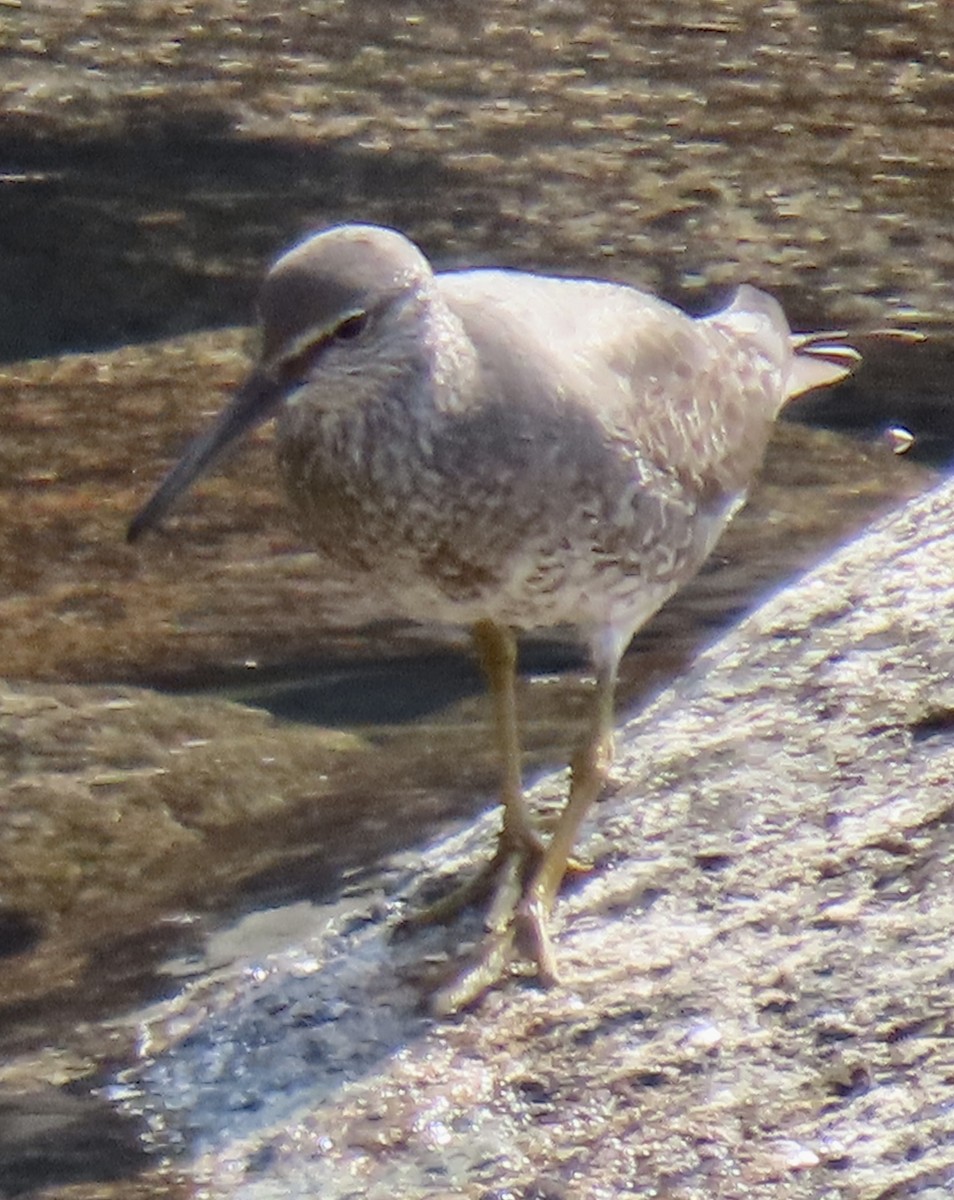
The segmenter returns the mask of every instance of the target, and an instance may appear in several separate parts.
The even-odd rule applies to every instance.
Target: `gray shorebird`
[[[434,997],[438,1012],[462,1008],[494,984],[518,953],[531,958],[543,983],[557,979],[547,922],[582,820],[601,790],[612,752],[613,698],[619,660],[636,630],[697,571],[742,500],[763,456],[776,415],[789,398],[843,378],[860,357],[836,334],[793,335],[777,301],[751,286],[741,286],[725,309],[698,320],[653,296],[619,284],[486,269],[436,273],[414,243],[391,229],[353,223],[315,234],[280,257],[266,276],[258,302],[262,336],[259,362],[211,428],[197,438],[128,528],[131,541],[159,522],[175,500],[241,434],[274,415],[278,421],[278,459],[290,499],[310,542],[329,559],[363,575],[384,616],[468,625],[492,695],[501,772],[502,826],[493,865],[497,881],[485,939],[474,961]],[[568,626],[587,648],[595,678],[588,732],[573,759],[568,800],[549,837],[538,831],[522,795],[515,693],[516,631]]]

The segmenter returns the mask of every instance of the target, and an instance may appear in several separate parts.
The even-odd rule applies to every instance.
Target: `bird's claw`
[[[547,926],[553,899],[538,885],[539,861],[528,862],[526,856],[512,851],[500,865],[497,885],[487,914],[485,935],[470,963],[431,996],[431,1011],[438,1016],[447,1016],[469,1007],[503,978],[515,958],[522,956],[534,964],[536,977],[543,986],[551,986],[559,982],[555,958]]]

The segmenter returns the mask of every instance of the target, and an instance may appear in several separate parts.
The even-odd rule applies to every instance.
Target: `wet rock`
[[[31,686],[6,683],[0,690],[2,830],[0,841],[0,890],[32,932],[32,939],[6,956],[0,983],[0,1010],[7,1014],[4,1039],[19,1025],[33,1026],[42,1018],[37,1003],[45,994],[66,1005],[100,1005],[128,966],[118,948],[176,913],[208,907],[247,877],[272,865],[304,834],[299,812],[307,808],[309,821],[330,820],[339,760],[362,748],[359,738],[343,733],[281,728],[265,714],[225,703],[171,699],[135,689]],[[147,941],[140,954],[144,964],[162,950]],[[13,1021],[14,1009],[29,998],[35,1006]],[[335,876],[334,852],[326,861],[326,883]]]

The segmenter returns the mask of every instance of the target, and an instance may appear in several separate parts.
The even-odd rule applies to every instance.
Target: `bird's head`
[[[245,433],[277,414],[282,405],[305,399],[328,407],[358,401],[363,392],[394,373],[411,353],[419,330],[414,303],[427,297],[434,276],[424,255],[399,232],[374,225],[341,225],[311,236],[278,259],[265,277],[258,302],[262,346],[257,363],[230,402],[207,431],[197,437],[129,525],[127,539],[133,541],[160,522],[179,496]]]

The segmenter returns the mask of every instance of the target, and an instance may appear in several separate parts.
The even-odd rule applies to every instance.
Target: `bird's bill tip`
[[[197,479],[214,465],[228,448],[243,435],[272,416],[280,400],[280,393],[275,383],[260,371],[254,371],[239,389],[231,401],[206,432],[196,437],[150,498],[133,517],[126,530],[126,543],[135,543],[147,531],[157,527],[178,499]]]
[[[147,518],[144,508],[139,510],[129,522],[126,529],[125,539],[127,543],[131,545],[138,541],[144,532],[149,528],[151,523]]]

